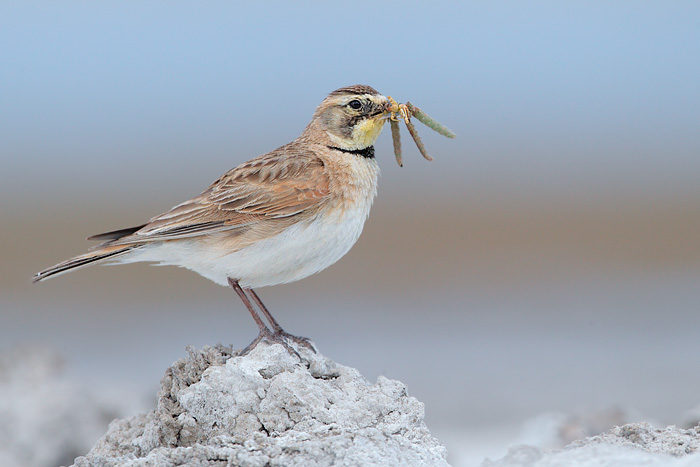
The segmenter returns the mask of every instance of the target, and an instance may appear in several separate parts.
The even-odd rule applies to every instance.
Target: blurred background
[[[256,326],[234,293],[185,270],[137,265],[91,268],[31,286],[33,273],[87,249],[86,236],[138,224],[197,194],[229,168],[290,141],[300,133],[325,95],[336,88],[362,82],[402,102],[411,101],[458,133],[451,141],[417,125],[434,162],[424,161],[404,130],[404,169],[395,164],[388,128],[376,146],[381,172],[379,195],[361,239],[344,259],[324,272],[296,283],[257,291],[287,331],[311,337],[322,352],[340,363],[358,368],[372,382],[379,375],[401,380],[425,405],[428,428],[448,447],[453,465],[477,465],[485,456],[498,457],[515,441],[537,443],[552,426],[546,414],[624,414],[616,422],[649,420],[660,425],[692,423],[692,410],[700,401],[700,85],[700,5],[696,2],[408,2],[296,3],[292,2],[4,2],[0,9],[0,133],[2,228],[0,275],[0,352],[16,356],[33,344],[64,356],[64,377],[87,392],[143,395],[142,411],[153,406],[159,380],[168,365],[186,355],[185,346],[221,343],[242,347],[256,336]],[[42,461],[16,454],[18,465],[39,465]],[[84,450],[105,431],[96,427]],[[582,424],[574,427],[575,436],[591,434]]]

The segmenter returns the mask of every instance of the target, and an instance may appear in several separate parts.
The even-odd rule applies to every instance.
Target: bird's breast
[[[374,158],[367,158],[353,154],[337,151],[333,156],[324,160],[326,171],[331,182],[330,195],[332,199],[330,206],[336,203],[341,206],[366,208],[368,213],[377,192],[377,183],[379,172],[378,166]]]
[[[335,263],[350,250],[360,235],[377,191],[377,181],[379,170],[375,160],[352,156],[356,159],[345,159],[326,161],[327,172],[331,181],[331,197],[325,207],[312,217],[289,227],[279,234],[255,245],[246,248],[235,256],[246,259],[238,263],[255,264],[249,271],[239,271],[240,282],[242,286],[257,287],[295,281],[316,273]]]

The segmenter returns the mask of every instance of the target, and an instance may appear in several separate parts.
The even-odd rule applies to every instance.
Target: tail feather
[[[146,226],[148,224],[144,224],[139,226],[127,228],[109,232],[91,236],[86,239],[88,240],[103,241],[116,240],[132,234],[136,232]]]
[[[110,247],[106,245],[98,250],[78,256],[62,262],[56,265],[46,269],[38,273],[32,278],[32,282],[38,282],[52,276],[64,273],[74,269],[82,268],[91,264],[123,255],[140,246],[138,245],[130,245],[126,246],[122,245]]]

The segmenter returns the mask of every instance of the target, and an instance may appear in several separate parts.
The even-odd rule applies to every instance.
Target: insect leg
[[[456,137],[455,133],[450,130],[442,124],[429,116],[419,108],[413,105],[409,101],[405,105],[410,111],[413,116],[427,126],[440,134],[449,138],[454,138]]]
[[[427,151],[420,138],[418,135],[417,131],[411,121],[407,119],[405,122],[408,130],[415,142],[417,146],[423,157],[429,161],[431,161],[434,159],[429,155],[428,155]]]
[[[402,157],[400,136],[399,125],[398,120],[394,119],[390,119],[390,125],[392,137],[394,151],[397,163],[401,167],[403,167]]]

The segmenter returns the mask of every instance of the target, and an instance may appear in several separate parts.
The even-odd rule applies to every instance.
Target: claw
[[[285,337],[297,343],[302,343],[299,340],[306,338],[298,338],[289,334],[273,333],[268,330],[266,331],[261,331],[257,337],[239,353],[239,356],[245,356],[256,347],[263,340],[267,341],[270,344],[279,344],[283,346],[291,356],[301,359],[302,359],[298,352],[285,341]],[[302,342],[315,353],[317,352],[309,342]]]

